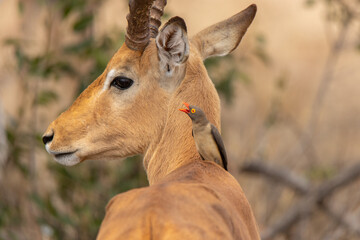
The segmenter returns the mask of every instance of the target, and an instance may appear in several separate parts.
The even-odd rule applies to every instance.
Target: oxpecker
[[[195,141],[196,147],[200,155],[203,160],[208,160],[213,161],[221,166],[227,171],[227,157],[224,145],[220,134],[216,127],[208,121],[204,112],[199,107],[195,106],[189,104],[184,102],[183,104],[187,107],[179,110],[186,113],[192,121],[192,133]]]

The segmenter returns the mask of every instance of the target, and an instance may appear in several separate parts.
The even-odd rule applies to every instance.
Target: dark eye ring
[[[125,77],[117,76],[119,77],[115,77],[111,83],[110,86],[113,86],[121,90],[123,90],[127,89],[131,87],[134,81],[131,79]]]

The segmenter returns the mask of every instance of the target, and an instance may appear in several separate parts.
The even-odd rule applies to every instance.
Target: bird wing
[[[202,160],[206,160],[204,158],[198,150],[198,152]],[[194,137],[194,131],[192,131],[192,137]]]
[[[223,164],[225,170],[227,170],[227,157],[225,147],[222,140],[221,136],[219,132],[215,126],[211,124],[211,130],[212,136],[217,146],[221,156]]]

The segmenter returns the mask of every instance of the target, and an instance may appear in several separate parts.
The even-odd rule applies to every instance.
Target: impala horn
[[[131,49],[137,51],[143,51],[149,42],[150,38],[149,24],[150,20],[150,11],[153,4],[154,0],[129,0],[129,13],[127,16],[128,25],[125,40],[125,44]]]
[[[150,37],[155,39],[158,33],[158,30],[161,24],[161,18],[163,14],[165,6],[166,6],[167,2],[167,0],[156,0],[153,4],[150,13],[150,26],[149,24],[150,32]]]

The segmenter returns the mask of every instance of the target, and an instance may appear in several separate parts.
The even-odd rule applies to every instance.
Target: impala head
[[[189,124],[178,110],[182,99],[200,106],[215,123],[219,123],[219,99],[202,62],[207,57],[228,54],[237,46],[255,16],[256,6],[252,5],[245,10],[224,21],[207,28],[189,40],[184,20],[178,17],[171,18],[158,32],[161,16],[167,0],[130,0],[129,7],[130,11],[127,17],[128,23],[125,43],[115,54],[109,62],[105,70],[76,100],[71,107],[50,124],[43,137],[46,149],[59,163],[66,165],[73,165],[88,159],[112,159],[126,157],[132,155],[145,153],[149,148],[155,148],[151,144],[160,142],[165,129],[177,124],[182,124],[180,120]],[[192,84],[200,84],[200,90],[193,92]],[[218,112],[209,112],[213,108]]]

